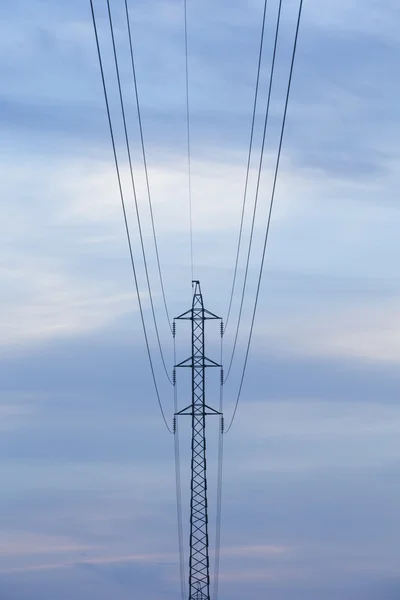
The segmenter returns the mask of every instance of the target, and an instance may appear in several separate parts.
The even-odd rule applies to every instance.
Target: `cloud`
[[[277,600],[323,597],[330,600],[390,595],[396,587],[396,507],[398,503],[398,327],[396,305],[399,294],[395,253],[398,235],[398,108],[394,73],[397,65],[396,3],[366,5],[312,2],[305,7],[255,335],[238,419],[225,442],[221,569],[221,592],[233,599],[272,596]],[[3,493],[0,502],[0,526],[4,539],[0,596],[15,600],[69,599],[80,594],[104,600],[137,596],[152,600],[177,596],[178,578],[172,436],[165,435],[152,388],[126,246],[88,5],[77,2],[15,1],[4,4],[7,26],[0,27],[0,74],[6,85],[0,104],[7,155],[0,174],[2,183],[0,269],[3,283],[0,330],[2,388],[0,398]],[[209,309],[225,315],[241,208],[262,9],[262,3],[233,1],[229,11],[208,2],[188,2],[195,268]],[[154,212],[167,295],[172,316],[190,308],[190,285],[182,5],[173,1],[139,2],[131,14]],[[289,2],[285,11],[251,264],[237,357],[243,356],[262,247],[297,2]],[[96,4],[113,116],[146,320],[151,321],[121,127],[104,2]],[[128,59],[121,63],[140,208],[158,316],[163,309],[156,269]],[[217,423],[210,423],[208,454],[211,545],[214,540]],[[189,424],[181,424],[181,442],[185,535],[188,540]],[[259,148],[272,38],[270,20],[254,141]],[[122,5],[114,5],[118,51],[128,57]],[[157,375],[168,418],[172,417],[172,391],[163,379],[159,358],[154,351]],[[231,415],[240,371],[237,362],[226,390],[226,415]],[[166,321],[160,327],[169,367],[174,359]],[[208,330],[207,343],[211,356],[218,355],[218,331]],[[187,356],[187,338],[182,328],[177,335],[178,355]],[[236,296],[225,348],[228,356],[238,302]],[[181,379],[178,400],[185,403],[191,388]],[[250,198],[254,199],[257,153],[251,167]],[[210,403],[217,399],[217,381],[209,380]],[[245,214],[246,241],[251,217],[251,203]],[[243,280],[244,252],[239,261],[239,281]]]
[[[387,41],[393,31],[393,21],[399,14],[398,4],[392,0],[387,3],[384,11],[379,10],[380,6],[376,0],[372,0],[368,3],[369,7],[368,11],[363,10],[363,7],[355,0],[345,3],[336,3],[330,0],[326,4],[326,9],[323,13],[315,8],[318,6],[316,2],[312,2],[308,12],[308,18],[314,22],[317,26],[322,27],[330,32],[347,31],[355,33],[365,33],[378,35]]]
[[[96,546],[81,545],[75,543],[68,539],[54,536],[38,535],[30,532],[12,531],[7,531],[1,532],[0,545],[0,555],[6,563],[10,559],[25,559],[32,560],[43,555],[54,560],[57,556],[82,554],[90,551],[97,550]],[[43,565],[39,564],[25,566],[27,570],[45,568]],[[4,572],[12,572],[14,567],[9,567],[9,569],[5,568]],[[58,564],[48,565],[48,568],[55,568]],[[20,570],[19,566],[16,570]]]
[[[262,338],[267,341],[266,346],[278,347],[285,352],[290,351],[302,356],[327,357],[343,359],[354,359],[375,365],[390,363],[396,364],[400,359],[400,347],[399,343],[400,323],[398,323],[396,301],[385,302],[353,307],[335,311],[334,319],[330,308],[321,307],[311,318],[307,312],[306,321],[301,322],[297,317],[284,325],[274,323],[257,334],[258,338]]]
[[[31,409],[29,404],[16,406],[10,402],[9,404],[0,403],[0,410],[1,422],[0,429],[3,431],[12,431],[21,427],[23,427],[29,422],[29,418],[31,414]]]

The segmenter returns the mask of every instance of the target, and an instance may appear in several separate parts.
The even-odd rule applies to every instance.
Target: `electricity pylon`
[[[218,411],[208,406],[205,401],[205,369],[209,367],[220,367],[220,365],[206,357],[204,340],[205,320],[220,318],[204,308],[199,281],[194,281],[194,290],[192,308],[178,317],[179,320],[190,320],[192,324],[192,356],[175,366],[192,368],[192,401],[190,405],[178,412],[177,416],[186,415],[191,416],[192,428],[191,459],[191,489],[190,512],[190,545],[189,568],[189,600],[210,600],[209,550],[206,458],[206,415],[221,415]]]

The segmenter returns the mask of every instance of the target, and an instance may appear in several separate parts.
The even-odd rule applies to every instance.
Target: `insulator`
[[[222,320],[221,319],[220,325],[220,329],[221,337],[223,336],[224,332],[224,325]]]
[[[176,427],[177,423],[176,421],[176,417],[174,417],[173,422],[173,432],[175,435],[176,431]]]
[[[176,334],[176,323],[177,322],[173,321],[172,328],[172,334],[174,338]]]
[[[224,383],[224,371],[225,370],[221,369],[220,374],[220,381],[221,387]]]
[[[174,367],[172,375],[172,380],[174,387],[176,384],[176,370]]]
[[[221,417],[221,433],[224,433],[224,417]]]

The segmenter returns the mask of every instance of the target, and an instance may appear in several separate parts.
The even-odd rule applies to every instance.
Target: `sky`
[[[277,188],[256,321],[242,399],[232,429],[225,437],[220,586],[219,600],[270,600],[391,600],[399,597],[400,409],[400,335],[398,262],[400,133],[398,72],[400,7],[395,0],[305,0]],[[146,354],[119,199],[89,5],[87,0],[2,0],[0,24],[1,227],[0,368],[0,597],[9,600],[179,598],[173,440],[160,418]],[[243,194],[263,5],[262,0],[188,0],[188,32],[193,208],[194,276],[201,281],[206,308],[226,319]],[[129,3],[153,208],[169,313],[174,317],[191,307],[183,11],[181,0],[140,0]],[[231,418],[245,351],[259,267],[298,4],[297,0],[285,1],[249,277],[237,352],[224,396],[226,420]],[[112,6],[137,189],[157,318],[168,367],[173,366],[173,352],[157,273],[134,100],[122,0],[113,0]],[[171,424],[174,396],[162,369],[153,328],[129,179],[104,0],[94,0],[142,300],[162,403]],[[271,58],[276,0],[270,0],[243,241],[248,240]],[[208,444],[211,545],[214,549],[217,423],[210,421]],[[186,421],[180,425],[185,542],[187,548],[190,433]],[[189,353],[190,330],[180,323],[177,333],[177,357],[183,360]],[[225,362],[229,359],[239,305],[237,294],[225,338]],[[207,356],[219,359],[218,325],[208,324]],[[179,376],[179,406],[190,402],[189,381]],[[218,404],[217,376],[209,376],[208,404]],[[240,255],[238,282],[242,283],[245,255]]]

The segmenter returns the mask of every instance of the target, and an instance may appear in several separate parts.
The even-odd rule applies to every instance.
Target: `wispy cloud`
[[[399,114],[396,72],[399,54],[397,2],[318,2],[312,0],[305,5],[264,277],[248,374],[235,427],[226,439],[221,587],[233,599],[272,596],[278,600],[365,598],[365,581],[384,593],[397,568],[398,444],[400,418],[397,403],[399,348],[397,249],[400,214],[397,207]],[[4,22],[0,27],[0,75],[5,84],[0,100],[0,120],[7,152],[0,174],[2,183],[0,269],[3,284],[0,310],[2,494],[0,505],[2,576],[7,585],[0,592],[7,599],[87,596],[105,600],[138,596],[153,600],[176,597],[178,584],[172,439],[162,434],[143,345],[117,189],[88,3],[17,0],[3,3]],[[201,279],[207,305],[218,314],[226,311],[240,216],[263,2],[235,0],[229,4],[189,1],[189,49],[193,174],[193,211],[196,277]],[[141,0],[130,7],[151,188],[162,264],[171,314],[178,314],[190,306],[183,18],[181,2]],[[242,359],[262,249],[297,1],[285,5],[255,235],[237,357]],[[158,316],[163,308],[156,271],[123,16],[123,3],[112,3],[138,194]],[[151,322],[116,93],[105,2],[96,2],[111,105],[146,320]],[[259,149],[274,29],[268,24],[255,141]],[[189,430],[181,426],[185,519],[188,510]],[[210,515],[215,503],[215,438],[209,429]],[[235,364],[226,394],[226,415],[231,415],[240,370]],[[160,384],[168,417],[173,411],[171,389]],[[256,152],[251,165],[250,198],[254,198],[258,159]],[[166,322],[160,329],[170,364],[173,356]],[[183,330],[178,337],[178,355],[188,353]],[[245,214],[246,241],[251,220],[251,203]],[[215,336],[206,338],[211,352],[218,352]],[[227,356],[232,340],[232,327],[225,337]],[[181,382],[179,402],[191,391]],[[212,402],[217,386],[211,381],[208,392]],[[244,254],[240,257],[239,280],[243,279]],[[156,357],[157,378],[163,372]]]

